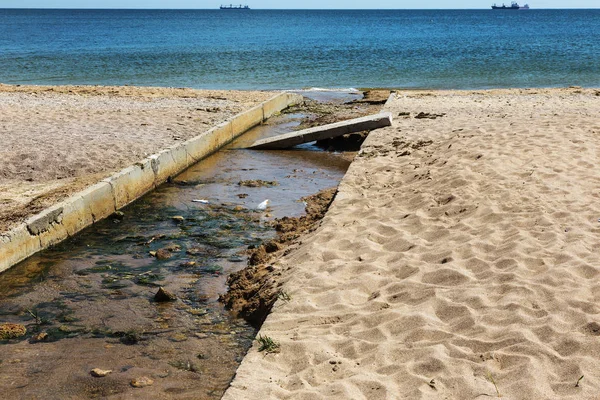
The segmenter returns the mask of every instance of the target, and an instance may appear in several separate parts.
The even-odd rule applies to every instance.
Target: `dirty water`
[[[0,275],[0,322],[25,324],[28,333],[22,338],[0,341],[0,390],[4,398],[35,399],[70,399],[93,398],[126,399],[219,399],[227,387],[256,333],[247,323],[230,316],[217,298],[226,291],[226,276],[244,267],[247,261],[246,249],[274,236],[274,231],[268,222],[278,217],[301,215],[305,209],[299,198],[338,184],[350,163],[344,158],[309,145],[286,151],[252,151],[238,149],[257,139],[291,131],[305,116],[301,114],[283,114],[254,129],[224,149],[202,161],[123,210],[123,215],[108,218],[49,250],[43,251]],[[158,303],[153,298],[160,285],[177,296],[177,301]],[[153,382],[150,387],[133,388],[131,381],[148,376]],[[239,181],[258,180],[275,183],[256,187],[240,186]],[[89,372],[95,368],[112,371],[104,377],[92,377]],[[267,210],[257,210],[257,206],[266,199],[271,200]],[[150,255],[161,249],[162,260]]]

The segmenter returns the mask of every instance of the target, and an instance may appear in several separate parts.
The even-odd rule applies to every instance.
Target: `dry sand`
[[[135,162],[167,147],[195,136],[228,118],[273,96],[273,92],[255,92],[154,88],[78,86],[13,86],[0,84],[0,232],[4,231],[43,209]]]
[[[319,229],[303,241],[299,248],[275,264],[275,273],[283,272],[284,288],[292,300],[279,299],[259,333],[280,343],[280,353],[258,353],[256,343],[241,365],[224,399],[318,398],[361,399],[474,399],[501,396],[506,399],[598,399],[600,382],[600,91],[573,88],[548,90],[503,90],[472,92],[401,92],[386,106],[395,116],[394,126],[372,132],[340,186],[338,195]],[[421,112],[442,115],[435,118],[414,118]]]

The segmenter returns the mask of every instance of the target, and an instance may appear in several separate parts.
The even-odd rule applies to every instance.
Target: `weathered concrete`
[[[256,141],[256,142],[247,148],[254,149],[279,149],[292,147],[301,144],[328,138],[332,138],[350,133],[371,130],[391,125],[392,118],[391,113],[386,112],[378,114],[339,122],[318,127],[310,128]]]
[[[254,126],[257,125],[257,121],[264,122],[263,111],[263,106],[259,105],[250,109],[242,115],[232,121],[232,133],[231,140],[235,139],[236,137],[245,132]]]
[[[111,185],[115,201],[115,207],[119,209],[125,206],[149,191],[155,187],[155,174],[152,165],[152,160],[148,158],[139,162],[135,165],[128,167],[108,178],[103,181]]]
[[[64,211],[62,204],[57,204],[28,219],[25,223],[30,234],[39,237],[42,248],[50,246],[67,238],[68,234],[62,222]]]
[[[228,142],[232,136],[232,129],[231,120],[218,125],[206,132],[194,138],[187,140],[184,145],[189,156],[196,162],[216,151]]]
[[[281,93],[265,102],[233,117],[229,120],[183,143],[171,147],[144,159],[116,173],[110,177],[29,218],[26,222],[5,233],[0,233],[0,273],[37,252],[55,244],[75,234],[84,228],[110,215],[181,172],[203,158],[217,151],[223,146],[272,115],[291,105],[302,101],[302,96],[288,93]]]
[[[10,267],[15,263],[42,249],[40,238],[36,235],[31,235],[27,228],[26,224],[22,224],[5,233],[0,236],[0,271],[4,271]]]
[[[294,104],[298,104],[302,102],[304,98],[300,95],[291,93],[281,93],[280,95],[274,98],[267,102],[263,103],[263,119],[265,120],[278,113],[289,106]]]

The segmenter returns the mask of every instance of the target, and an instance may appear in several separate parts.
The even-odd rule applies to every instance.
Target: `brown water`
[[[299,198],[338,184],[350,163],[338,155],[324,152],[307,145],[288,151],[253,151],[236,149],[259,138],[290,131],[304,116],[291,114],[277,117],[267,125],[256,128],[226,148],[187,170],[170,183],[164,185],[126,208],[122,219],[107,219],[49,250],[40,253],[0,275],[0,321],[26,324],[28,334],[23,338],[0,342],[0,391],[3,398],[44,399],[108,398],[113,399],[187,399],[220,398],[255,336],[255,331],[243,321],[231,317],[218,300],[218,295],[225,292],[227,275],[244,267],[247,260],[245,249],[275,235],[268,222],[275,217],[301,215],[305,209]],[[155,303],[153,298],[158,286],[163,286],[179,298],[174,303]],[[246,187],[237,185],[240,180],[276,181],[278,185],[270,187]],[[147,375],[155,384],[144,388],[132,388],[130,380]],[[148,253],[166,247],[172,247],[171,259],[159,260]],[[113,371],[105,377],[99,379],[89,375],[94,367]],[[270,210],[256,211],[256,205],[270,198]],[[35,342],[32,338],[41,332],[49,334],[44,341]],[[173,221],[174,216],[184,217],[182,222]],[[181,265],[192,260],[196,265]],[[206,204],[192,200],[208,200]]]

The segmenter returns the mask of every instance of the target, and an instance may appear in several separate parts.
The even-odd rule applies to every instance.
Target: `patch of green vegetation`
[[[139,285],[149,286],[153,286],[157,287],[161,285],[155,282],[160,281],[164,279],[164,276],[158,274],[152,273],[144,273],[139,275],[135,278],[134,282]]]
[[[126,282],[122,281],[120,277],[116,276],[107,276],[109,277],[105,277],[102,281],[102,286],[107,289],[121,289],[130,286],[131,284],[130,282]]]
[[[200,372],[200,370],[197,365],[188,360],[182,361],[184,360],[176,360],[178,361],[173,361],[169,362],[169,365],[181,370],[193,372],[195,373]]]
[[[134,345],[140,342],[143,338],[142,333],[137,330],[133,329],[132,329],[125,332],[115,332],[114,331],[113,336],[119,337],[120,342],[126,345]]]
[[[64,325],[61,325],[57,327],[51,327],[45,330],[48,335],[47,341],[57,341],[63,339],[69,338],[73,338],[89,332],[86,328],[82,327],[76,327]]]
[[[277,297],[281,300],[285,302],[287,302],[291,301],[291,297],[289,293],[288,292],[284,290],[280,290]]]
[[[487,372],[487,373],[489,381],[494,385],[497,395],[498,398],[502,397],[500,393],[497,385],[490,371]]]
[[[260,335],[259,336],[257,340],[259,344],[259,348],[258,351],[261,352],[265,351],[267,354],[270,353],[274,353],[279,352],[280,348],[280,344],[268,336],[264,336]]]

